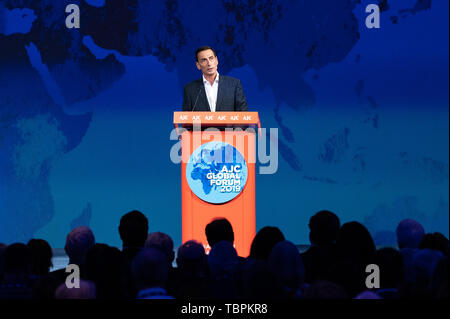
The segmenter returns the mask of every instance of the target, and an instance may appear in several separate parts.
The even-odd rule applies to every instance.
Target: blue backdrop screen
[[[181,109],[183,85],[201,76],[194,63],[195,48],[207,43],[216,49],[219,61],[219,73],[240,78],[251,111],[259,111],[263,127],[279,129],[279,165],[275,175],[256,175],[256,230],[267,225],[278,226],[288,239],[298,244],[309,244],[307,223],[311,215],[322,209],[334,210],[343,223],[354,219],[366,225],[378,244],[395,243],[394,230],[400,219],[412,218],[421,222],[427,232],[440,231],[448,237],[449,213],[449,41],[449,1],[433,0],[357,1],[353,0],[187,1],[116,0],[112,1],[0,0],[0,242],[9,243],[43,237],[54,247],[63,247],[67,233],[77,225],[88,225],[94,230],[96,241],[121,246],[117,229],[121,215],[133,209],[141,210],[148,217],[150,231],[162,231],[171,235],[178,246],[181,241],[181,167],[170,161],[172,112]],[[371,3],[380,4],[380,29],[366,27],[366,6]],[[70,4],[78,5],[80,12],[80,28],[67,29],[65,8]]]

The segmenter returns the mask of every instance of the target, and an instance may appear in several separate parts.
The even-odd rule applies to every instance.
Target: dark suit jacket
[[[216,109],[217,112],[232,111],[247,111],[248,109],[247,104],[240,80],[219,74],[218,92],[217,96]],[[210,111],[210,107],[208,102],[202,76],[201,78],[187,84],[184,88],[183,105],[182,107],[183,111]]]

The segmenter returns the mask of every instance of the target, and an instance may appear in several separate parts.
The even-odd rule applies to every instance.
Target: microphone
[[[201,85],[198,91],[194,105],[192,111],[194,111],[199,97],[200,92],[201,92],[202,87]]]

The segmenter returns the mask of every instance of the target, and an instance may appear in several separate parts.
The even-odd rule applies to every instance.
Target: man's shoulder
[[[222,75],[220,75],[219,82],[221,81],[232,84],[236,84],[240,82],[240,80],[236,78],[228,76]]]
[[[184,88],[186,89],[184,90],[189,90],[195,88],[196,88],[200,85],[202,84],[202,79],[200,78],[198,79],[197,79],[186,84]]]

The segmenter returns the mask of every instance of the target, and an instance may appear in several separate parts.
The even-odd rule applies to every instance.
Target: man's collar
[[[216,83],[220,82],[219,81],[219,72],[217,72],[216,77],[214,81]],[[210,82],[205,78],[203,74],[202,75],[203,83],[209,82],[208,83]]]

